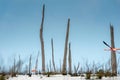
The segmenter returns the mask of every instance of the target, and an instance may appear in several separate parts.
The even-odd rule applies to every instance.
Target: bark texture
[[[116,62],[117,64],[116,59],[116,52],[112,50],[111,51],[111,61],[112,73],[115,75],[117,75],[117,65]],[[114,39],[114,29],[112,25],[110,25],[110,29],[111,41],[111,47],[114,48],[115,48]]]
[[[42,15],[42,19],[40,31],[40,36],[41,48],[42,60],[42,73],[45,73],[45,58],[44,45],[43,33],[43,29],[44,19],[45,5],[43,5]]]
[[[71,54],[71,44],[69,42],[69,54],[68,58],[69,68],[69,74],[72,74],[72,67],[71,63],[72,65]]]
[[[66,34],[65,44],[64,53],[63,63],[62,68],[62,74],[66,74],[67,73],[66,69],[66,65],[67,53],[68,40],[69,36],[69,31],[70,23],[70,19],[68,19],[67,29]]]

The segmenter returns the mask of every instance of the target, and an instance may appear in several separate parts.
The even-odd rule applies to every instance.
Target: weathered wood
[[[115,75],[117,75],[117,65],[116,62],[117,64],[116,59],[116,52],[112,50],[111,51],[111,61],[112,73]],[[111,41],[111,47],[114,48],[115,48],[114,39],[114,29],[112,25],[110,25],[110,29]]]
[[[68,57],[69,69],[69,74],[72,74],[72,65],[71,52],[71,43],[69,43],[69,53]]]
[[[41,48],[42,60],[42,73],[46,72],[45,71],[45,58],[44,45],[43,33],[43,29],[44,19],[45,5],[43,5],[42,18],[41,26],[40,31],[40,36]]]
[[[69,35],[69,31],[70,23],[70,19],[68,19],[67,29],[66,34],[65,44],[64,53],[63,63],[62,70],[62,74],[66,74],[67,73],[66,68],[66,64],[67,52],[68,41]]]
[[[51,43],[52,51],[52,62],[54,70],[55,73],[56,71],[54,58],[54,50],[53,43],[53,39],[51,39]]]

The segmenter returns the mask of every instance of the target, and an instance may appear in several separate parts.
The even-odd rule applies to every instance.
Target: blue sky
[[[72,60],[72,64],[76,64],[79,62],[84,64],[84,60],[88,60],[90,62],[94,61],[97,63],[103,63],[107,61],[110,57],[110,52],[106,52],[105,53],[104,48],[108,48],[102,43],[103,40],[109,43],[110,43],[110,34],[109,29],[110,23],[114,26],[115,34],[115,46],[120,48],[120,36],[119,38],[120,30],[120,15],[119,17],[120,11],[120,1],[118,0],[0,0],[0,62],[4,65],[8,65],[6,64],[12,65],[14,57],[18,58],[19,54],[23,60],[25,65],[28,64],[28,58],[32,53],[32,58],[33,58],[32,62],[34,67],[35,59],[39,51],[41,53],[39,34],[39,31],[41,22],[42,12],[42,5],[45,4],[45,14],[44,29],[43,36],[44,34],[45,49],[46,61],[46,65],[48,64],[50,59],[51,59],[51,38],[53,38],[54,42],[54,53],[56,61],[55,61],[57,66],[59,66],[60,59],[62,63],[64,49],[65,37],[66,33],[67,23],[68,18],[70,18],[70,31],[69,42],[71,42]],[[41,69],[41,55],[39,57],[39,66]],[[120,57],[118,53],[116,57]]]

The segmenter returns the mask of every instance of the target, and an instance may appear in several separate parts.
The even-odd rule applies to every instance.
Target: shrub
[[[86,72],[86,79],[90,79],[91,77],[91,70],[90,72]]]
[[[47,75],[47,77],[50,77],[50,75],[55,75],[57,73],[53,72],[46,72],[42,75]]]
[[[97,78],[100,79],[102,79],[103,75],[104,77],[104,72],[101,68],[96,74],[97,74]]]
[[[12,73],[11,75],[12,77],[16,77],[16,73]]]
[[[49,76],[53,73],[50,72],[47,72],[47,77],[51,77]]]
[[[28,76],[31,77],[33,75],[30,73],[28,73]]]
[[[117,74],[115,73],[111,73],[112,78],[113,76],[117,76]]]
[[[104,74],[105,77],[111,77],[111,72],[110,71],[106,71]]]
[[[76,73],[74,73],[69,75],[73,76],[78,76],[78,74]]]
[[[63,72],[62,75],[67,75],[67,73],[65,72]]]
[[[2,74],[0,77],[0,80],[5,80],[5,78]]]

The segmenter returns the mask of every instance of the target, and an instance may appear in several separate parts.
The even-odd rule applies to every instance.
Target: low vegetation
[[[5,80],[5,76],[1,75],[0,76],[0,80]]]

